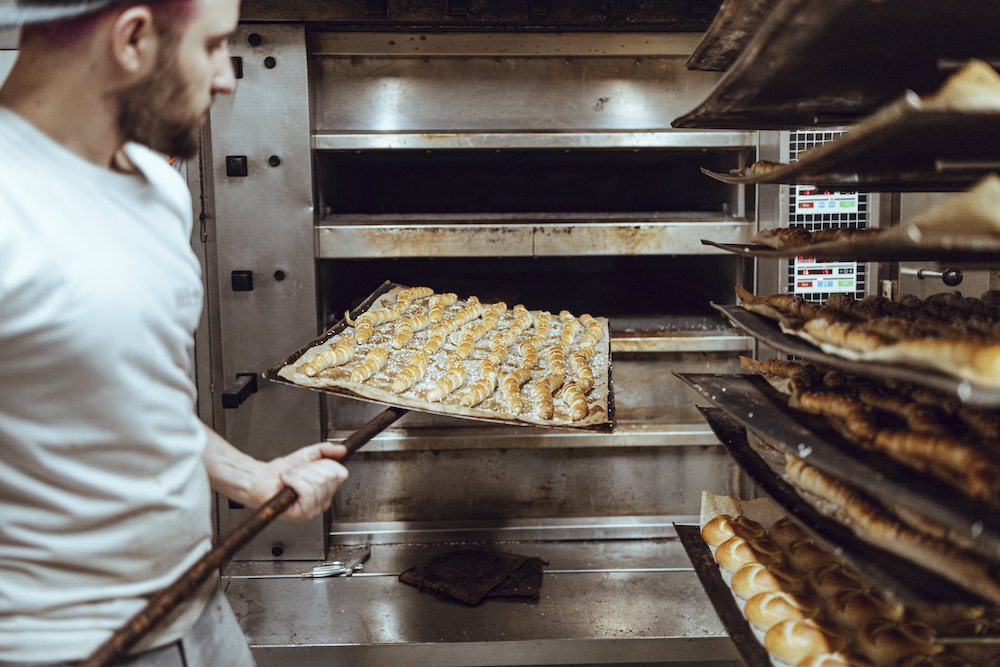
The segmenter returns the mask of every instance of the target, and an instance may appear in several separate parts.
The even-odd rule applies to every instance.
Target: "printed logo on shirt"
[[[201,290],[192,288],[180,288],[175,291],[175,300],[177,309],[182,310],[193,307],[200,307],[201,301]]]

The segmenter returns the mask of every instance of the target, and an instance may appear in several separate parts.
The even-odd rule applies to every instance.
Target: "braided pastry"
[[[560,344],[568,348],[572,343],[577,333],[582,327],[579,321],[567,310],[562,310],[559,315],[562,323],[562,328],[560,336]]]
[[[460,404],[466,407],[471,407],[476,405],[484,400],[494,392],[497,386],[498,373],[495,366],[489,362],[488,358],[483,361],[482,367],[483,371],[483,377],[472,384],[469,390],[460,399]]]
[[[381,369],[387,362],[389,353],[387,349],[383,348],[375,348],[367,354],[360,364],[354,368],[350,378],[352,382],[360,383],[365,381]]]
[[[594,352],[594,348],[590,347],[586,347],[572,353],[570,357],[570,364],[576,377],[576,383],[584,394],[588,393],[594,386],[594,374],[589,365],[589,358],[593,356]]]
[[[447,371],[443,378],[427,393],[427,400],[430,402],[437,402],[460,387],[463,383],[466,375],[464,366],[461,360],[455,357],[450,357]]]
[[[333,347],[320,353],[304,366],[303,373],[308,376],[312,377],[325,368],[337,366],[341,365],[352,359],[354,355],[354,340],[350,336],[340,341]]]
[[[422,330],[428,327],[432,322],[430,316],[419,316],[405,318],[397,323],[394,330],[394,335],[389,344],[395,349],[400,349],[406,345],[412,338],[414,333]]]
[[[397,295],[397,304],[403,303],[404,304],[408,303],[413,300],[432,295],[434,294],[434,289],[427,287],[411,287],[401,290]]]
[[[520,395],[520,387],[531,377],[529,369],[519,368],[505,375],[501,383],[501,390],[504,403],[508,410],[515,415],[520,414],[523,409],[523,402]]]
[[[561,393],[563,399],[569,409],[570,416],[573,421],[577,421],[586,417],[588,413],[588,404],[583,391],[574,383],[570,382],[565,384]]]
[[[442,321],[445,308],[457,301],[457,294],[453,293],[446,293],[444,294],[437,294],[431,297],[428,306],[428,316],[433,324]]]
[[[431,360],[431,354],[425,349],[415,352],[407,366],[402,369],[393,381],[390,389],[395,393],[400,393],[407,389],[424,376]]]
[[[398,303],[394,308],[370,311],[358,317],[357,320],[351,321],[349,312],[345,312],[344,318],[347,323],[355,327],[355,340],[359,343],[366,343],[374,332],[374,328],[384,323],[397,320],[401,318],[405,303]]]
[[[580,347],[595,347],[598,342],[604,337],[603,328],[597,320],[590,315],[585,313],[579,317],[582,324],[587,327],[583,337],[580,342]]]
[[[519,351],[523,357],[523,359],[519,367],[527,370],[531,370],[537,362],[538,358],[538,353],[537,346],[532,342],[528,342],[523,344],[519,347]]]
[[[543,379],[532,384],[530,388],[531,395],[536,403],[536,412],[538,416],[544,419],[551,419],[554,413],[554,406],[551,385]]]

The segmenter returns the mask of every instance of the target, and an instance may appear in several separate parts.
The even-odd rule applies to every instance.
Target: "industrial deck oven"
[[[688,70],[684,63],[715,10],[700,3],[671,2],[622,10],[614,3],[435,4],[329,3],[245,3],[243,20],[231,43],[239,89],[214,106],[199,166],[187,173],[197,196],[208,300],[197,352],[203,416],[243,450],[266,459],[320,438],[341,439],[377,412],[381,406],[266,382],[260,374],[331,325],[386,280],[558,312],[561,308],[609,317],[617,426],[612,434],[496,425],[411,412],[352,457],[350,478],[324,522],[275,525],[241,552],[227,572],[227,592],[262,664],[351,661],[453,664],[514,664],[604,662],[727,662],[736,656],[675,537],[673,522],[696,518],[703,489],[740,497],[750,490],[672,372],[733,372],[754,342],[713,315],[708,302],[732,303],[734,286],[752,280],[752,264],[699,243],[704,237],[745,243],[756,229],[755,189],[706,180],[698,168],[736,169],[757,158],[757,132],[672,130],[669,123],[711,91],[719,75]],[[401,570],[455,543],[486,545],[539,557],[548,563],[540,600],[531,604],[493,602],[466,610],[398,583]],[[296,574],[358,545],[371,550],[363,571],[348,578],[303,581]],[[249,510],[222,502],[218,514],[223,533],[240,522]]]

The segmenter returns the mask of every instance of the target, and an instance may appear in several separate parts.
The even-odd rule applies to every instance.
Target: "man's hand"
[[[295,521],[307,521],[323,513],[329,506],[335,493],[348,477],[348,471],[339,461],[346,453],[346,448],[342,445],[323,442],[310,445],[268,462],[259,461],[240,451],[206,426],[207,442],[203,458],[213,488],[233,500],[252,508],[260,506],[280,491],[283,486],[289,486],[297,492],[299,498],[280,518]]]
[[[302,448],[285,456],[277,458],[264,464],[266,474],[259,492],[254,494],[258,506],[280,491],[281,486],[291,486],[298,494],[298,499],[280,518],[295,521],[307,521],[321,514],[330,506],[333,496],[348,477],[348,470],[337,461],[347,453],[345,446],[322,442]],[[269,484],[269,480],[280,480],[279,484]]]

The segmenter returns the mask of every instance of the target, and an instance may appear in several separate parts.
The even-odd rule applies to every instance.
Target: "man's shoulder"
[[[181,215],[189,215],[190,195],[186,182],[180,171],[171,164],[167,157],[140,144],[131,142],[123,147],[129,160],[143,175],[149,184],[171,203],[179,206]]]

